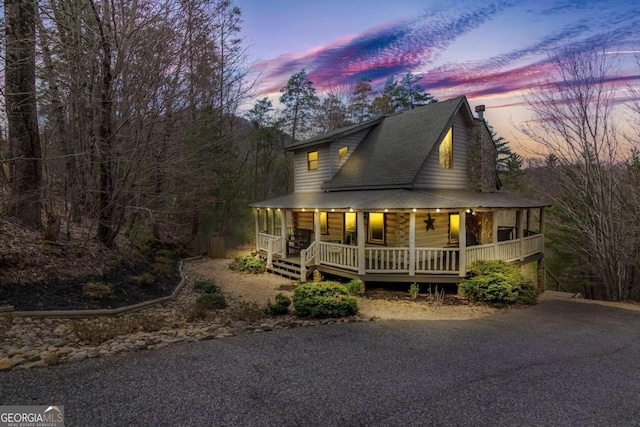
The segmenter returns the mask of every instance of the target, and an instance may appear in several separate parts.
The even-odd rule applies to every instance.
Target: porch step
[[[285,259],[273,259],[273,266],[267,269],[269,271],[292,279],[297,280],[301,278],[301,266],[293,262],[289,261]]]

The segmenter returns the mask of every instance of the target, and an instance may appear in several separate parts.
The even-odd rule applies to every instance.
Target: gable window
[[[308,152],[307,156],[308,166],[308,170],[317,170],[318,168],[318,151],[311,151],[313,152]]]
[[[368,239],[372,243],[384,243],[384,213],[369,213]]]
[[[453,165],[453,149],[452,130],[451,126],[439,146],[439,167],[443,169],[452,169]]]
[[[345,147],[340,148],[338,152],[339,156],[339,160],[343,159],[343,157],[348,153],[349,147],[347,146],[343,146]]]

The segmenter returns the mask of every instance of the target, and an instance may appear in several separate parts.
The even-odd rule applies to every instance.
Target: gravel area
[[[276,293],[282,293],[291,297],[292,292],[286,289],[291,288],[296,282],[274,274],[267,273],[258,275],[244,274],[227,269],[230,262],[227,258],[214,260],[208,259],[202,262],[188,264],[188,271],[204,280],[210,280],[220,286],[222,291],[226,294],[262,305],[275,300]],[[451,306],[409,301],[390,301],[378,299],[359,298],[358,305],[360,315],[365,318],[373,318],[377,320],[464,320],[480,318],[494,314],[500,310],[481,305],[459,305]]]

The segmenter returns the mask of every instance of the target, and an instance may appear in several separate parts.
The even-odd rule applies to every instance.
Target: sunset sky
[[[567,46],[579,46],[606,37],[610,40],[609,51],[618,53],[621,64],[621,76],[616,76],[616,84],[622,89],[630,84],[640,85],[640,78],[636,58],[640,56],[640,3],[636,0],[497,1],[375,0],[235,0],[243,15],[243,29],[254,71],[260,73],[258,91],[261,96],[270,95],[275,99],[291,74],[304,68],[319,91],[331,86],[354,83],[362,77],[370,78],[380,86],[389,75],[399,77],[407,71],[422,76],[421,84],[440,100],[466,94],[472,106],[484,104],[488,107],[485,116],[499,133],[517,145],[520,136],[515,127],[529,116],[522,99],[523,91],[548,77],[551,71],[547,52]]]

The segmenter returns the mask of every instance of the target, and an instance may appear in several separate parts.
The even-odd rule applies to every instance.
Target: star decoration
[[[424,221],[426,225],[426,231],[429,231],[430,229],[435,231],[434,225],[435,219],[436,218],[431,218],[431,216],[432,215],[428,214],[428,219],[424,220]]]

